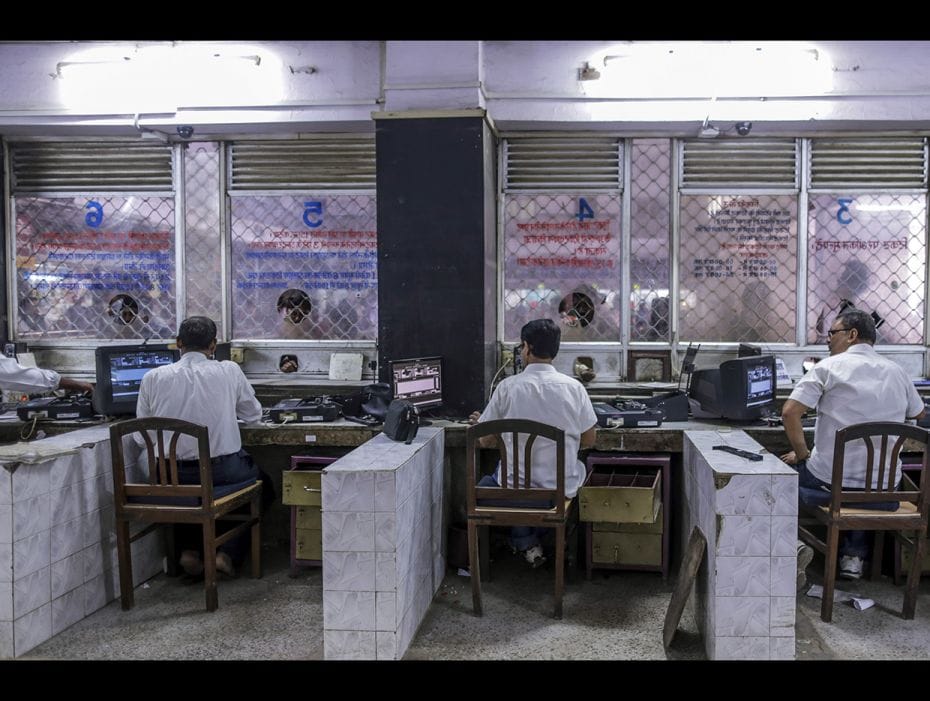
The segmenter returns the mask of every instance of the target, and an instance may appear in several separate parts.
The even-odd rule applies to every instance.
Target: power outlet
[[[512,368],[513,362],[514,357],[512,349],[506,348],[501,350],[501,365]]]
[[[238,347],[234,347],[230,349],[230,360],[239,364],[242,364],[244,361],[244,348]]]

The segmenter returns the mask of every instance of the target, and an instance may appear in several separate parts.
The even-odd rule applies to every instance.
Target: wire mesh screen
[[[546,194],[504,195],[504,331],[506,339],[518,339],[522,325],[533,319],[548,318],[561,321],[562,341],[619,341],[619,251],[621,199],[619,193],[600,193],[582,196]]]
[[[811,196],[809,207],[808,292],[808,343],[825,343],[827,330],[845,300],[866,311],[876,313],[883,322],[877,328],[877,342],[889,344],[919,344],[923,342],[923,322],[926,245],[926,204],[924,194],[822,194]]]
[[[377,331],[377,263],[376,200],[374,194],[329,194],[233,196],[231,212],[232,246],[232,313],[234,338],[315,339],[324,340],[373,340]]]
[[[680,223],[680,338],[685,341],[706,341],[795,342],[797,204],[796,195],[682,195]]]
[[[186,303],[185,316],[202,315],[213,319],[217,324],[221,338],[226,338],[222,308],[223,259],[220,253],[223,245],[220,212],[220,153],[219,144],[215,142],[188,143],[183,152],[185,163],[185,269]]]
[[[631,153],[631,265],[631,341],[668,341],[670,308],[669,299],[670,279],[669,247],[670,141],[666,139],[633,139]]]
[[[15,325],[17,338],[108,339],[174,338],[176,330],[174,268],[175,207],[173,198],[135,195],[87,195],[63,197],[14,197],[17,307]]]

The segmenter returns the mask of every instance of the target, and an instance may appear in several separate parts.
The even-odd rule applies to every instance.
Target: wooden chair
[[[558,619],[562,617],[562,598],[564,592],[566,528],[575,500],[565,498],[565,439],[563,430],[533,420],[491,420],[471,426],[466,431],[466,484],[468,541],[474,611],[478,616],[482,615],[481,594],[481,567],[479,559],[478,528],[486,526],[528,526],[554,528],[556,537],[555,550],[555,601],[554,616]],[[556,442],[556,489],[530,488],[532,472],[532,447],[538,437]],[[476,486],[479,479],[479,439],[485,436],[495,436],[501,459],[501,487]],[[509,466],[503,434],[511,435],[514,465]],[[521,433],[527,436],[523,454],[522,484],[520,478],[520,454],[518,438]],[[536,507],[524,505],[528,501],[554,505]]]
[[[810,515],[827,529],[825,542],[819,539],[799,523],[799,538],[825,555],[825,568],[821,618],[826,622],[831,622],[840,531],[850,530],[914,532],[914,557],[909,571],[904,599],[902,616],[907,620],[915,617],[917,590],[927,534],[930,480],[922,480],[919,490],[908,479],[895,489],[901,476],[898,457],[906,439],[919,443],[923,450],[923,465],[926,470],[930,442],[930,431],[902,422],[868,422],[853,425],[837,431],[835,439],[831,499],[829,505],[816,507],[801,505],[802,512]],[[878,487],[854,491],[844,490],[842,484],[844,457],[847,444],[862,439],[866,446],[866,484],[871,485],[874,480]],[[855,508],[855,503],[899,501],[896,511]],[[881,538],[876,538],[877,546],[873,552],[873,577],[881,560]],[[876,443],[880,446],[877,464],[875,452]]]
[[[207,427],[186,421],[157,417],[149,417],[116,422],[110,428],[121,603],[124,610],[132,609],[134,600],[130,543],[163,524],[189,523],[202,525],[204,550],[204,576],[207,610],[212,612],[218,607],[215,556],[218,547],[250,527],[252,577],[261,578],[260,532],[262,481],[257,481],[213,487],[212,470]],[[188,436],[197,440],[199,452],[200,484],[180,484],[178,477],[177,443],[180,436]],[[139,457],[140,467],[147,463],[149,483],[127,482],[127,466],[124,456],[124,438],[128,436],[127,445],[137,445],[134,434],[140,434],[146,446]],[[216,533],[216,521],[240,521],[238,525],[217,537]],[[130,537],[130,522],[141,522],[151,524]],[[168,562],[174,568],[173,535],[169,535]],[[246,505],[251,506],[247,514],[230,513]]]

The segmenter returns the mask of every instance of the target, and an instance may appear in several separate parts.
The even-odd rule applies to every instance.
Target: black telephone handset
[[[523,368],[523,363],[521,355],[520,350],[522,344],[517,344],[519,345],[514,346],[513,352],[513,356],[514,374],[521,372]]]

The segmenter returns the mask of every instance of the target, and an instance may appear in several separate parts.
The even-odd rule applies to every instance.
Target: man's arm
[[[74,391],[84,393],[93,393],[94,389],[93,384],[63,377],[59,381],[58,388],[68,391]]]
[[[597,424],[595,421],[595,424],[581,434],[579,448],[581,450],[594,447],[596,440],[596,432]]]
[[[256,423],[261,419],[262,413],[262,408],[255,395],[255,392],[251,385],[238,365],[229,361],[229,363],[238,375],[238,394],[236,408],[236,416],[245,423]]]
[[[807,459],[810,455],[804,436],[801,417],[810,408],[795,400],[787,399],[783,407],[782,414],[783,425],[787,437],[792,448],[792,451],[781,456],[782,460],[791,465]]]

